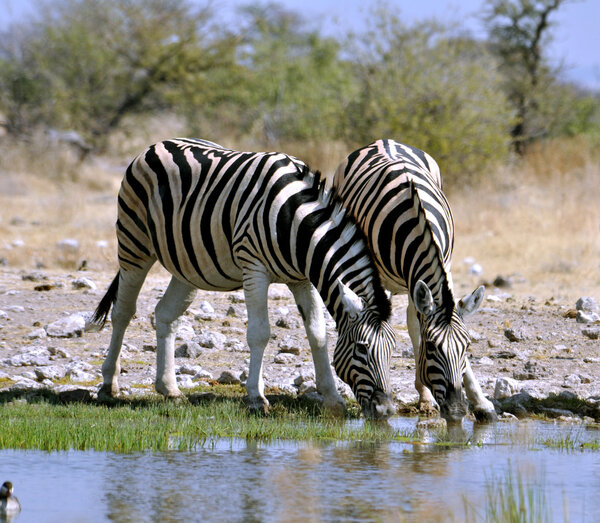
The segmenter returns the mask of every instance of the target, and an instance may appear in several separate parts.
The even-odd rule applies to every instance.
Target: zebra
[[[415,386],[419,394],[420,411],[432,411],[437,403],[444,418],[451,421],[461,420],[468,410],[464,400],[463,383],[468,399],[473,403],[476,418],[482,421],[493,421],[496,417],[494,406],[484,395],[472,371],[466,352],[471,339],[462,317],[475,311],[483,301],[484,289],[483,285],[455,303],[451,271],[451,260],[454,238],[453,216],[448,202],[442,191],[440,168],[430,155],[416,148],[384,138],[352,152],[336,169],[331,183],[344,205],[356,220],[368,239],[384,287],[393,294],[408,294],[407,324],[415,355],[416,371]]]
[[[395,334],[388,322],[392,307],[383,288],[363,234],[333,194],[325,190],[319,171],[313,174],[306,164],[291,156],[275,152],[238,152],[206,140],[181,138],[154,143],[134,159],[127,169],[118,196],[117,238],[119,270],[93,315],[91,329],[102,328],[112,307],[112,333],[108,353],[102,366],[103,382],[101,395],[118,396],[119,356],[126,328],[136,309],[136,301],[147,272],[157,260],[173,276],[155,311],[157,349],[155,390],[167,397],[180,397],[174,369],[174,342],[176,321],[193,301],[197,289],[227,291],[243,288],[248,315],[247,340],[251,353],[246,387],[250,409],[268,411],[269,403],[264,394],[262,359],[270,334],[267,304],[269,283],[278,282],[288,284],[303,320],[313,357],[317,386],[326,407],[339,411],[346,405],[337,390],[329,362],[323,303],[337,324],[338,337],[332,361],[337,375],[350,386],[366,418],[386,419],[395,412],[390,392],[389,373],[391,353],[395,345]]]

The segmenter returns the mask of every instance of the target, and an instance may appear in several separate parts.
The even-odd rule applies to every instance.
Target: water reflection
[[[0,471],[13,481],[24,509],[17,523],[32,521],[122,522],[189,521],[436,521],[463,520],[464,497],[475,507],[483,507],[490,478],[505,478],[508,470],[516,469],[530,485],[544,485],[555,520],[563,520],[565,502],[571,521],[592,520],[600,508],[598,496],[592,494],[600,483],[600,452],[566,452],[537,447],[532,443],[558,429],[555,425],[535,423],[490,425],[465,424],[439,436],[447,445],[400,443],[333,442],[317,443],[295,442],[262,443],[252,440],[215,440],[192,452],[181,452],[121,454],[85,452],[44,452],[0,451]],[[400,432],[416,425],[416,420],[405,419],[391,421],[391,429]],[[597,434],[558,427],[574,438],[597,438]]]

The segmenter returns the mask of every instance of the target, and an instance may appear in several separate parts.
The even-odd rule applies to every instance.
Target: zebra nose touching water
[[[112,307],[112,331],[108,354],[102,367],[103,383],[100,393],[112,396],[119,394],[120,353],[125,331],[135,311],[137,298],[148,271],[157,260],[173,275],[155,310],[157,345],[156,391],[168,397],[181,396],[175,379],[174,346],[176,321],[193,301],[197,289],[229,291],[243,287],[248,315],[247,339],[251,354],[246,386],[250,408],[267,410],[262,373],[262,359],[270,334],[267,305],[268,285],[273,282],[285,282],[293,293],[305,326],[313,358],[318,391],[323,395],[325,405],[338,411],[344,404],[332,375],[327,350],[323,302],[334,319],[339,333],[333,361],[336,372],[351,388],[366,417],[384,420],[395,412],[391,398],[389,377],[390,357],[396,340],[387,321],[392,310],[363,234],[332,194],[326,193],[319,177],[298,159],[279,153],[254,153],[233,151],[205,140],[177,139],[154,144],[130,163],[119,191],[117,229],[119,271],[94,313],[93,324],[103,326]]]
[[[333,185],[342,201],[366,235],[384,286],[394,294],[408,294],[407,323],[414,350],[417,370],[415,381],[421,410],[431,410],[437,402],[443,417],[450,421],[459,421],[467,412],[466,396],[474,405],[474,414],[479,421],[491,421],[497,418],[493,405],[484,395],[472,371],[466,353],[470,340],[463,318],[477,309],[483,300],[483,286],[455,303],[450,269],[454,237],[453,217],[443,190],[438,164],[426,152],[389,140],[379,140],[350,154],[339,166],[334,174]]]

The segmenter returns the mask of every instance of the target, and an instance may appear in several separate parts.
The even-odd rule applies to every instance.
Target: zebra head
[[[344,284],[342,294],[342,301],[345,312],[344,320],[338,324],[338,338],[334,352],[333,365],[339,377],[350,386],[362,410],[364,416],[368,419],[384,420],[396,413],[391,399],[389,371],[391,354],[395,344],[395,336],[393,330],[381,313],[376,305],[367,306],[364,301]]]
[[[460,421],[466,415],[468,407],[463,390],[463,378],[466,368],[466,351],[470,343],[470,336],[462,318],[475,311],[483,301],[484,287],[480,287],[454,304],[452,299],[452,308],[437,307],[430,289],[421,279],[416,284],[413,294],[413,302],[419,314],[420,324],[420,344],[418,370],[421,380],[431,391],[440,408],[440,414],[448,421]]]

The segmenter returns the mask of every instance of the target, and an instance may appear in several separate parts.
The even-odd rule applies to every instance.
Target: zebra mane
[[[434,288],[431,290],[435,300],[436,298],[441,299],[441,303],[437,303],[444,309],[446,320],[450,322],[455,306],[454,298],[444,266],[439,247],[434,240],[434,236],[430,224],[426,218],[425,210],[417,189],[412,179],[409,183],[409,189],[414,208],[417,210],[418,220],[419,226],[423,232],[422,237],[427,252],[434,251],[433,262],[436,263],[443,276],[441,285],[440,294],[436,293]],[[411,281],[410,286],[411,290],[416,285],[417,281]]]
[[[342,238],[347,238],[350,242],[354,236],[359,236],[362,241],[362,258],[366,259],[372,268],[370,278],[373,289],[373,303],[377,312],[383,321],[389,320],[392,310],[390,301],[386,292],[381,282],[380,276],[376,266],[374,258],[368,246],[367,239],[354,218],[345,208],[336,188],[332,187],[328,188],[327,184],[320,171],[311,171],[308,165],[304,165],[301,172],[304,180],[312,182],[312,187],[317,193],[318,201],[331,210],[330,218],[337,224],[345,220],[346,224],[342,232]]]

